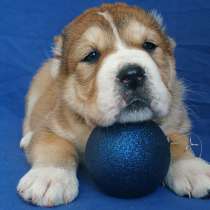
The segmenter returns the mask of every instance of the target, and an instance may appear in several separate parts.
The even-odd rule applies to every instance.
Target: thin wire
[[[186,150],[188,150],[190,146],[191,147],[195,147],[193,146],[197,147],[200,146],[199,158],[200,157],[201,158],[203,150],[203,148],[202,141],[198,135],[194,134],[195,137],[196,135],[197,140],[198,138],[199,143],[193,143],[192,141],[192,137],[189,138],[189,145],[187,145]]]

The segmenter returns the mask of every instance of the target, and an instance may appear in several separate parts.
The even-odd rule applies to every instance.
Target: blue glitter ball
[[[155,190],[162,182],[168,170],[170,159],[170,147],[166,137],[158,125],[151,121],[140,123],[116,124],[109,127],[99,127],[95,128],[90,136],[86,147],[85,158],[85,164],[90,174],[98,187],[103,191],[111,195],[119,197],[136,197],[145,195]]]

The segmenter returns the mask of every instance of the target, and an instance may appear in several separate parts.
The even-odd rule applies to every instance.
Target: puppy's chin
[[[132,122],[139,122],[148,120],[152,119],[153,115],[153,112],[147,107],[143,107],[138,110],[139,111],[133,110],[128,110],[126,109],[121,112],[117,118],[117,121],[121,123]]]
[[[126,107],[123,109],[122,110],[116,118],[116,121],[121,123],[132,122],[140,122],[150,120],[154,118],[156,118],[154,119],[166,117],[169,112],[170,103],[170,100],[169,100],[164,104],[160,102],[155,102],[157,101],[153,100],[150,106],[130,106]]]
[[[110,118],[105,117],[99,121],[98,122],[97,124],[101,126],[109,126],[117,122],[122,123],[128,123],[141,122],[154,119],[165,117],[168,113],[168,109],[164,110],[155,111],[148,107],[141,107],[137,109],[129,109],[125,108],[121,110],[117,116],[109,117]]]
[[[106,109],[104,106],[102,110],[98,109],[102,112],[101,113],[98,117],[99,117],[95,122],[96,125],[106,127],[104,126],[109,126],[117,122],[121,123],[125,123],[140,122],[154,119],[163,118],[167,116],[169,112],[171,104],[171,99],[170,95],[168,95],[167,100],[157,100],[157,98],[153,98],[148,104],[143,103],[140,101],[135,101],[135,102],[128,105],[122,100],[118,100],[122,102],[117,104],[116,104],[111,107],[110,109]]]

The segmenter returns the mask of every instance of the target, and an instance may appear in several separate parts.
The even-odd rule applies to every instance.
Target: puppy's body
[[[30,200],[37,205],[52,206],[72,201],[78,195],[78,183],[76,175],[77,166],[84,151],[87,139],[93,128],[98,125],[106,126],[117,122],[132,122],[148,120],[153,120],[157,122],[171,141],[171,150],[172,162],[166,180],[167,185],[178,194],[183,195],[187,194],[196,197],[202,197],[208,194],[210,187],[210,166],[202,160],[194,157],[189,148],[188,139],[190,124],[182,98],[183,88],[181,82],[176,79],[175,64],[173,54],[174,42],[166,35],[162,26],[160,17],[153,13],[147,13],[140,9],[121,4],[105,5],[99,8],[89,10],[68,25],[61,36],[57,37],[54,52],[54,57],[48,60],[33,79],[27,99],[27,107],[24,125],[24,137],[21,142],[21,146],[25,149],[28,159],[33,168],[19,181],[18,191],[25,200]]]

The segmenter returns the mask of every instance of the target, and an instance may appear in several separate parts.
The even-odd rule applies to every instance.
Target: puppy
[[[210,188],[210,166],[203,160],[194,156],[190,148],[189,141],[190,123],[183,100],[183,86],[176,76],[174,54],[175,42],[165,33],[161,17],[155,12],[147,12],[142,9],[118,3],[119,4],[107,4],[87,11],[66,26],[62,34],[55,39],[54,56],[45,63],[33,79],[27,98],[25,119],[23,129],[24,136],[21,142],[21,147],[25,150],[27,158],[32,167],[20,180],[17,189],[21,197],[25,200],[41,206],[53,206],[73,201],[78,196],[78,180],[76,174],[77,167],[82,157],[88,137],[95,126],[107,126],[117,122],[132,122],[152,120],[158,123],[171,142],[171,163],[165,181],[169,188],[179,195],[199,198],[207,195]]]

